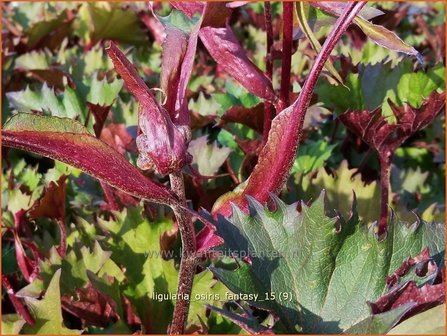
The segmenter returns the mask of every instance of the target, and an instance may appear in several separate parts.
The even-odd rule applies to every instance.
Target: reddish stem
[[[274,40],[273,35],[272,17],[271,4],[268,0],[264,4],[264,11],[265,27],[267,39],[266,52],[266,75],[272,82],[273,74],[273,60],[271,52],[272,52],[273,40]],[[268,135],[270,130],[272,118],[274,113],[274,107],[270,102],[266,101],[264,104],[264,113],[263,136],[263,145],[267,141]]]
[[[269,197],[271,192],[277,193],[282,187],[287,179],[297,148],[302,136],[302,131],[306,112],[310,102],[317,81],[327,59],[342,35],[358,13],[367,2],[349,2],[344,11],[337,21],[333,29],[323,45],[315,61],[305,82],[298,98],[291,106],[292,112],[288,121],[288,125],[285,131],[282,135],[283,141],[275,150],[274,155],[269,155],[272,153],[267,144],[260,153],[258,163],[255,167],[250,177],[249,181],[240,198],[238,206],[246,206],[245,195],[250,195],[256,198],[260,202],[265,202]],[[271,169],[267,170],[264,165],[259,164],[260,160],[267,157],[271,160]],[[222,209],[224,215],[232,210],[228,203],[226,210]],[[275,118],[280,118],[280,114]],[[232,200],[235,204],[237,200]]]
[[[388,203],[389,199],[390,183],[391,156],[386,154],[384,155],[379,155],[380,167],[381,174],[380,177],[381,197],[380,216],[378,229],[377,234],[378,240],[381,241],[385,238],[387,233],[388,217],[389,206]]]
[[[282,60],[281,76],[280,97],[280,104],[281,110],[289,106],[290,102],[289,96],[290,88],[291,62],[292,55],[293,33],[293,10],[294,2],[283,2],[283,37]]]
[[[100,184],[103,190],[104,194],[104,198],[109,207],[109,209],[115,211],[119,210],[119,207],[117,203],[115,198],[113,189],[106,183],[102,181],[100,181]]]
[[[225,161],[225,167],[227,170],[232,180],[235,185],[239,185],[240,183],[240,182],[233,169],[231,166],[230,161],[231,160],[227,159]]]
[[[65,223],[64,218],[59,218],[61,219],[57,219],[57,223],[59,227],[61,238],[60,244],[57,248],[57,251],[60,256],[63,257],[66,255],[67,245],[67,231]]]
[[[23,303],[16,295],[11,283],[10,282],[8,277],[4,274],[1,275],[2,279],[2,285],[6,291],[16,311],[20,316],[24,318],[26,322],[30,325],[34,325],[35,324],[35,320],[34,319],[31,315],[27,308]]]
[[[178,206],[173,208],[177,220],[182,242],[182,254],[180,268],[179,280],[177,290],[177,299],[174,310],[173,319],[168,332],[171,334],[184,334],[185,326],[187,320],[190,303],[190,297],[196,268],[198,260],[196,253],[196,244],[194,228],[191,214],[186,209],[186,204],[183,175],[181,171],[170,174],[171,188],[181,201],[183,207]]]

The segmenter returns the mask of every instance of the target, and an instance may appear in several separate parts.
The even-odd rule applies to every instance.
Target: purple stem
[[[178,298],[175,304],[173,319],[169,331],[170,334],[184,334],[185,325],[187,320],[190,303],[189,298],[191,294],[194,276],[198,260],[196,253],[196,246],[195,233],[193,224],[191,214],[181,207],[173,207],[174,212],[177,220],[182,242],[182,253],[178,286],[177,291]],[[183,176],[181,170],[170,174],[171,189],[178,197],[183,206],[186,207],[186,201]]]
[[[342,35],[362,8],[366,5],[366,2],[350,2],[346,7],[344,12],[339,18],[330,34],[323,45],[321,50],[317,56],[298,98],[291,106],[292,112],[287,128],[283,135],[283,142],[280,147],[276,148],[276,153],[283,153],[280,155],[272,155],[276,161],[272,163],[272,167],[267,171],[264,166],[257,164],[252,173],[249,181],[240,198],[238,205],[243,207],[246,205],[245,195],[251,195],[261,202],[265,202],[269,197],[270,193],[276,193],[281,189],[289,174],[298,145],[301,140],[304,120],[316,83],[327,59]],[[263,155],[268,158],[270,149],[264,147],[260,155],[260,159]],[[226,214],[231,212],[231,207],[227,205],[227,208],[222,210],[221,214]]]
[[[268,0],[264,4],[264,11],[265,27],[267,39],[266,52],[266,75],[272,82],[273,72],[273,61],[271,53],[274,39],[273,36],[272,17],[271,4]],[[264,113],[263,136],[263,141],[264,145],[267,140],[271,125],[274,109],[273,105],[269,102],[265,100],[264,107]]]
[[[289,95],[290,87],[291,63],[292,54],[293,34],[293,16],[294,2],[283,2],[283,37],[282,60],[281,76],[280,97],[280,106],[279,104],[281,110],[285,109],[290,103]]]

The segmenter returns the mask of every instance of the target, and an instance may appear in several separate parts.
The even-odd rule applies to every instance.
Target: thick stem
[[[273,61],[272,54],[271,54],[274,38],[273,34],[272,17],[271,3],[267,0],[264,4],[264,11],[265,27],[267,40],[266,51],[266,75],[271,81],[272,79],[273,67]]]
[[[272,56],[273,36],[272,17],[271,4],[268,0],[264,4],[264,14],[266,35],[267,39],[266,52],[266,75],[272,82],[273,74],[273,60]],[[269,102],[265,100],[264,107],[264,113],[263,136],[263,142],[264,144],[267,140],[271,125],[274,109],[273,105]]]
[[[292,105],[287,113],[282,112],[274,119],[272,125],[277,119],[279,124],[281,119],[287,118],[287,127],[282,128],[282,141],[278,144],[276,141],[276,132],[270,132],[267,142],[259,156],[258,162],[253,171],[246,187],[238,200],[232,198],[232,202],[241,207],[246,207],[245,195],[250,195],[255,198],[260,202],[264,202],[269,199],[271,193],[277,193],[283,186],[288,177],[295,155],[299,143],[302,137],[302,133],[305,116],[316,84],[319,76],[330,54],[342,35],[362,8],[365,6],[366,2],[350,2],[342,14],[337,21],[333,29],[323,45],[315,61],[305,82],[298,98]],[[225,209],[218,209],[221,214],[231,213],[231,207],[229,203],[225,203]],[[266,169],[266,164],[259,164],[268,160],[270,169]],[[274,152],[270,146],[270,139],[276,148]]]
[[[379,241],[381,241],[385,238],[387,233],[389,204],[388,203],[389,199],[390,183],[390,179],[391,157],[386,154],[382,156],[379,156],[380,164],[380,168],[381,172],[380,177],[381,199],[380,214],[379,224],[377,234]]]
[[[171,334],[184,334],[185,326],[187,320],[190,303],[190,297],[192,289],[195,272],[198,260],[196,256],[192,255],[188,257],[183,253],[182,258],[180,269],[179,280],[177,291],[177,298],[174,311],[173,318],[169,332]]]
[[[294,2],[283,2],[283,36],[282,59],[281,77],[280,96],[280,106],[281,110],[289,106],[290,102],[289,98],[290,86],[291,64],[292,53],[293,35],[293,10]]]
[[[195,233],[191,215],[184,208],[178,207],[174,207],[174,211],[181,236],[182,244],[182,254],[177,292],[177,299],[175,305],[172,323],[169,332],[171,334],[183,334],[188,314],[190,302],[190,297],[197,263]],[[171,188],[181,201],[182,205],[186,208],[186,203],[183,177],[181,172],[175,172],[170,175]]]

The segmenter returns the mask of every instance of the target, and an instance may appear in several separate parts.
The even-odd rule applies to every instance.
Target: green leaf
[[[31,49],[35,47],[42,41],[42,39],[49,35],[62,25],[64,24],[64,20],[66,20],[67,16],[67,11],[63,10],[58,13],[48,20],[44,20],[36,22],[27,29],[26,34],[28,38],[26,45]]]
[[[324,206],[324,193],[319,198],[309,207],[302,203],[300,214],[296,210],[296,204],[288,205],[276,198],[276,212],[270,212],[252,199],[250,201],[251,215],[247,215],[237,208],[233,208],[233,216],[226,221],[222,216],[217,224],[217,234],[224,238],[227,251],[235,255],[251,257],[251,265],[242,261],[239,268],[234,271],[213,267],[212,272],[234,293],[252,295],[247,301],[256,307],[270,311],[279,317],[277,330],[282,332],[325,333],[339,333],[345,331],[371,314],[366,301],[378,298],[386,288],[385,277],[399,267],[407,257],[418,254],[424,246],[428,246],[438,264],[443,263],[444,243],[444,224],[416,223],[409,227],[402,223],[394,216],[391,222],[388,237],[384,242],[378,242],[372,229],[360,224],[358,218],[355,203],[352,210],[353,214],[348,222],[340,218],[330,218],[325,215]]]
[[[307,174],[322,167],[325,163],[331,156],[332,152],[336,145],[329,145],[325,140],[319,140],[305,143],[300,145],[297,156],[293,165],[292,169],[292,173],[296,173],[300,172],[304,174]]]
[[[18,314],[8,314],[6,315],[2,315],[1,328],[1,334],[4,335],[18,335],[21,330],[26,322],[25,320],[21,318]]]
[[[312,46],[312,47],[317,54],[321,51],[321,45],[316,37],[313,32],[308,22],[308,14],[310,7],[309,5],[302,2],[296,2],[295,7],[295,11],[302,30],[305,34]],[[330,73],[339,83],[343,83],[342,79],[333,65],[329,59],[324,66]]]
[[[116,218],[107,220],[99,217],[99,225],[108,237],[105,242],[112,254],[111,259],[125,269],[126,282],[124,283],[122,292],[131,301],[142,320],[146,333],[166,333],[167,328],[170,323],[175,303],[171,296],[177,291],[178,273],[173,257],[177,257],[175,251],[162,251],[160,247],[160,236],[165,232],[172,229],[173,222],[169,220],[150,222],[141,215],[142,207],[131,207],[115,214]],[[219,296],[223,297],[225,287],[214,280],[211,272],[205,271],[195,275],[191,296],[191,303],[187,325],[200,325],[199,319],[206,320],[206,309],[205,304],[211,304],[221,307],[222,303],[215,300]],[[160,299],[155,294],[169,296]]]
[[[44,70],[49,68],[51,63],[51,54],[47,49],[42,51],[32,51],[28,53],[23,54],[16,58],[15,61],[14,68],[24,70]]]
[[[350,73],[345,80],[346,87],[331,85],[325,81],[320,83],[316,88],[316,92],[327,108],[334,109],[336,114],[340,114],[349,110],[367,110],[372,111],[381,106],[383,116],[393,116],[388,100],[389,99],[400,107],[407,103],[414,107],[418,108],[422,105],[423,101],[435,91],[445,91],[445,67],[441,64],[429,69],[428,71],[414,71],[411,62],[405,61],[393,68],[388,64],[384,64],[378,63],[374,65],[369,64],[359,67],[359,73]]]
[[[131,44],[141,45],[147,42],[145,35],[140,26],[140,22],[137,13],[132,10],[132,7],[125,9],[121,3],[87,3],[80,6],[79,23],[86,31],[84,38],[86,38],[94,43],[101,40],[109,39]]]
[[[20,290],[19,294],[23,297],[37,297],[40,291],[44,289],[50,282],[54,275],[56,270],[60,269],[62,272],[60,279],[60,291],[62,295],[72,293],[75,288],[81,288],[89,282],[89,272],[101,278],[106,275],[113,277],[121,281],[123,280],[123,273],[115,263],[110,259],[111,251],[104,251],[98,242],[94,241],[92,250],[86,246],[81,246],[79,242],[67,253],[65,257],[61,258],[54,247],[49,251],[50,257],[40,262],[40,279],[36,279],[29,285]]]
[[[93,104],[106,105],[112,105],[114,102],[123,86],[124,81],[120,79],[114,78],[110,83],[105,77],[101,80],[97,80],[97,75],[95,72],[92,76],[92,79],[90,83],[90,90],[87,96],[87,101]]]
[[[10,103],[11,107],[18,111],[30,113],[34,111],[46,112],[47,114],[62,117],[66,117],[66,114],[62,104],[56,96],[53,89],[49,88],[45,83],[40,91],[31,91],[28,86],[24,91],[11,92],[6,95]]]
[[[53,88],[49,88],[45,82],[40,90],[33,91],[27,86],[25,90],[14,92],[10,92],[6,94],[11,107],[20,112],[32,113],[34,111],[38,111],[50,115],[60,117],[76,118],[82,115],[83,110],[80,105],[79,99],[76,94],[75,91],[67,86],[64,93],[60,95],[56,95]]]
[[[227,147],[218,147],[216,143],[208,144],[207,136],[206,135],[191,141],[189,145],[188,151],[193,157],[192,163],[197,165],[200,174],[206,176],[212,176],[218,171],[220,167],[225,161],[229,155],[231,151],[231,149]]]
[[[415,334],[434,334],[445,335],[446,331],[445,323],[446,309],[446,305],[444,304],[418,314],[401,323],[392,329],[388,334],[392,335]]]
[[[413,305],[412,303],[407,303],[392,310],[387,312],[375,315],[372,315],[361,321],[344,332],[347,334],[385,334],[410,310]]]
[[[433,91],[445,90],[445,67],[441,64],[431,68],[426,72],[421,71],[417,72],[410,72],[403,75],[397,85],[397,102],[401,105],[407,103],[412,106],[418,108],[421,106],[425,98],[428,98]]]
[[[292,187],[297,188],[298,199],[311,200],[317,199],[321,190],[325,188],[326,203],[328,210],[337,209],[342,215],[346,215],[350,212],[355,192],[358,214],[363,223],[368,224],[374,222],[379,216],[379,210],[377,206],[380,200],[380,191],[376,181],[366,185],[363,181],[360,174],[356,174],[357,170],[348,168],[348,163],[345,159],[340,164],[337,170],[334,170],[332,175],[323,168],[319,169],[316,176],[304,176],[301,174],[296,174],[294,178],[294,183]]]
[[[195,102],[192,98],[188,103],[188,107],[191,111],[198,112],[200,115],[205,116],[216,116],[221,107],[221,105],[217,102],[213,96],[208,99],[207,99],[203,93],[204,92],[200,92],[198,97],[196,101]]]
[[[66,328],[63,323],[61,304],[60,289],[59,284],[60,280],[61,270],[55,271],[55,273],[46,291],[43,299],[39,300],[29,297],[25,297],[25,302],[29,308],[31,313],[35,317],[36,323],[34,326],[25,325],[24,332],[27,334],[58,334],[71,335],[80,334],[81,330],[75,330]]]
[[[243,308],[242,314],[240,314],[233,312],[228,309],[223,309],[215,307],[210,306],[209,308],[213,311],[218,313],[223,316],[224,316],[246,331],[251,334],[268,334],[272,331],[269,328],[261,324],[258,320],[249,310],[244,307]]]
[[[184,14],[183,11],[173,9],[166,17],[161,16],[157,16],[158,19],[165,27],[168,26],[174,27],[186,33],[190,34],[199,21],[200,15],[196,14],[191,18]]]
[[[405,43],[393,32],[387,29],[382,26],[373,24],[364,19],[360,17],[355,17],[354,21],[362,30],[366,35],[379,45],[386,48],[414,56],[418,56],[419,55],[418,51],[411,46]]]

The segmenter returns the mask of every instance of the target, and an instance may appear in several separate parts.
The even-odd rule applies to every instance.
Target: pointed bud
[[[139,103],[139,115],[138,120],[140,129],[142,133],[136,139],[139,155],[137,162],[138,167],[144,170],[151,169],[162,175],[166,175],[172,172],[180,169],[191,161],[191,157],[187,152],[188,143],[190,140],[190,132],[188,126],[175,126],[169,115],[164,108],[160,106],[145,83],[139,76],[135,68],[112,41],[106,47],[107,52],[113,63],[117,72],[123,79],[126,87],[135,97]]]

